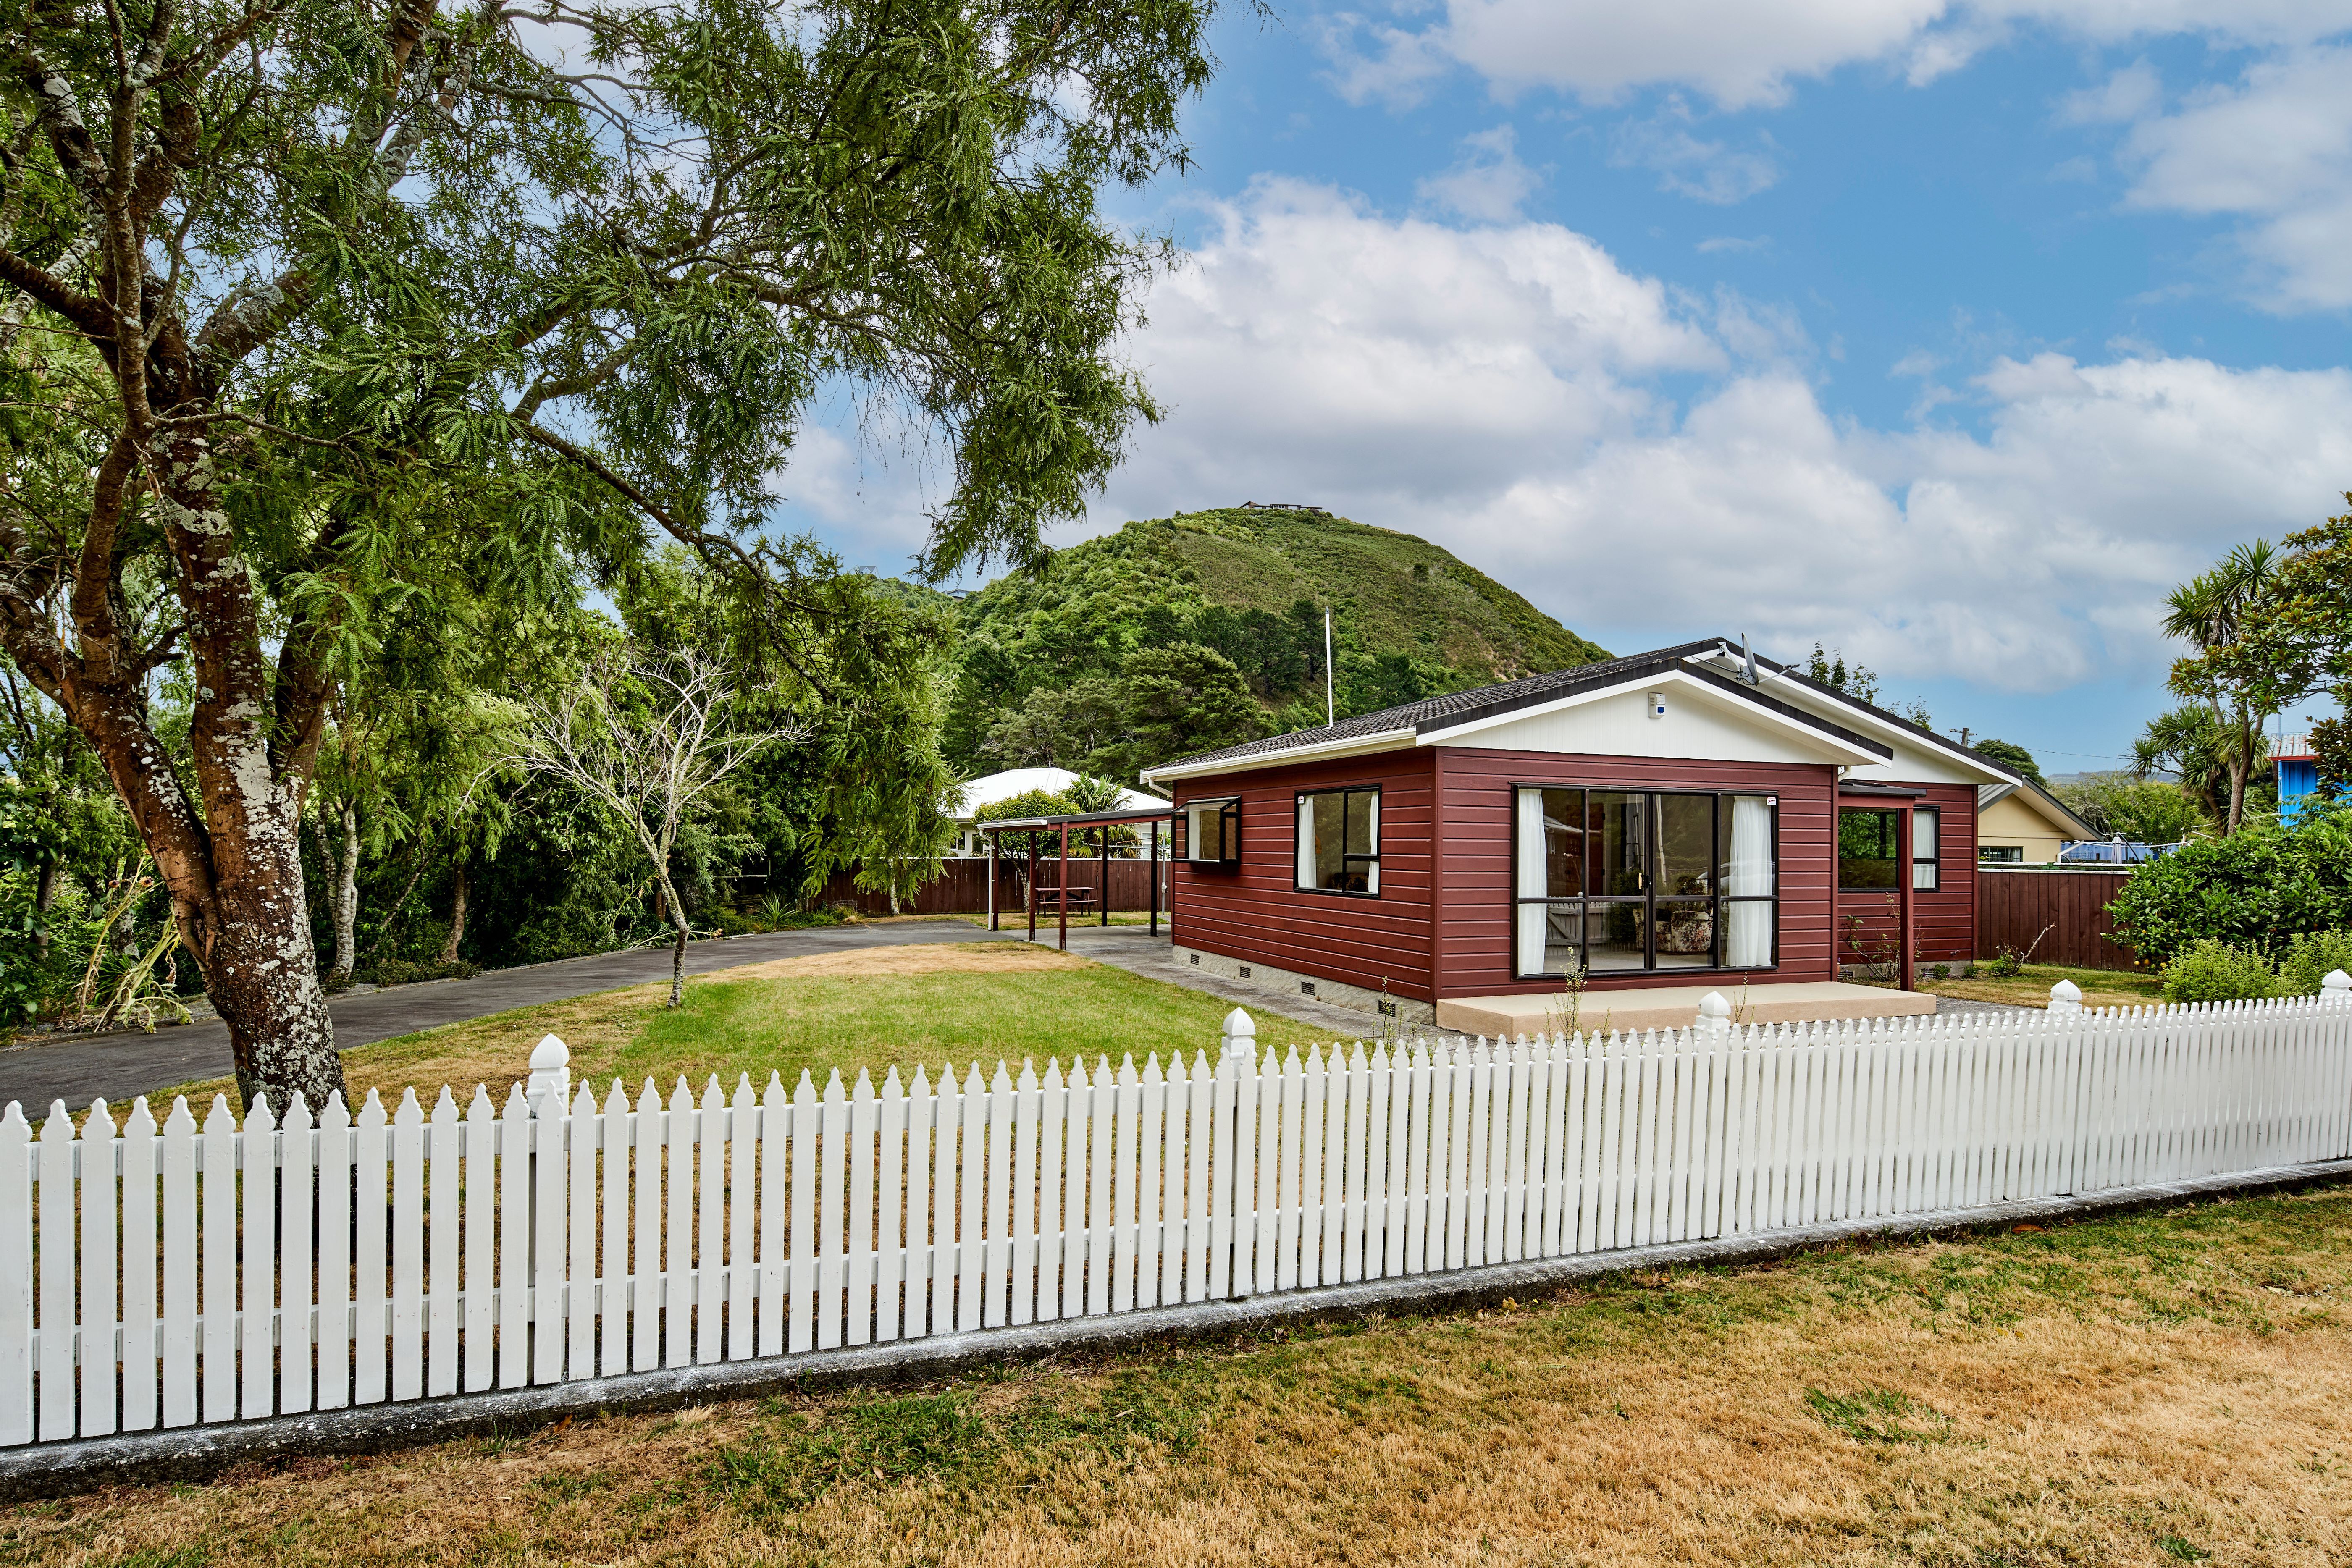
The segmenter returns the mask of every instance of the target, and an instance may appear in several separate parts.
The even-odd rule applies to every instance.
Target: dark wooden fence
[[[943,873],[910,898],[901,897],[898,912],[916,915],[981,914],[988,910],[988,862],[983,858],[946,860]],[[1149,906],[1150,864],[1145,861],[1115,859],[1108,862],[1110,910],[1142,912]],[[837,873],[823,894],[826,903],[853,903],[862,915],[881,915],[890,912],[887,894],[854,889],[852,873]],[[1009,856],[998,864],[997,908],[1009,919],[1024,909],[1026,864]],[[1074,857],[1069,863],[1072,887],[1100,890],[1105,862]],[[1058,862],[1040,857],[1039,880],[1048,888],[1055,883]],[[1162,860],[1159,906],[1164,914],[1168,906],[1169,862]]]
[[[2133,949],[2112,939],[2115,925],[2106,909],[2132,873],[2127,869],[2005,870],[1979,866],[1979,956],[1991,958],[2006,948],[2030,954],[2033,962],[2124,971],[2143,967]]]

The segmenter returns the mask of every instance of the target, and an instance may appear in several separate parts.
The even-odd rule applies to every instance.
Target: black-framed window
[[[2024,851],[2022,845],[1986,845],[1979,847],[1979,861],[1993,863],[2022,863],[2024,860]]]
[[[1917,891],[1936,891],[1939,885],[1940,811],[1935,807],[1918,807],[1912,810],[1912,837],[1907,855],[1902,845],[1901,811],[1885,808],[1843,809],[1839,815],[1840,887],[1844,892],[1883,893],[1898,891],[1904,862],[1910,863],[1911,886]]]
[[[1521,977],[1559,977],[1575,973],[1776,968],[1777,965],[1777,797],[1764,794],[1641,791],[1531,785],[1515,789],[1515,969]]]
[[[1380,791],[1377,786],[1299,793],[1297,798],[1296,885],[1299,890],[1378,895],[1380,889]]]
[[[1184,841],[1176,857],[1196,865],[1231,867],[1238,865],[1240,858],[1240,801],[1236,797],[1189,800],[1176,817]]]
[[[1916,891],[1937,891],[1940,884],[1940,810],[1933,807],[1915,807],[1912,812],[1912,886]]]

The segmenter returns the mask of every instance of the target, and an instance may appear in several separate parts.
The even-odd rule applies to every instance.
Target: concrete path
[[[77,1111],[101,1095],[114,1105],[174,1084],[228,1074],[233,1065],[226,1027],[215,1019],[146,1033],[129,1031],[99,1036],[69,1036],[0,1049],[0,1103],[22,1101],[29,1116],[43,1113],[55,1099],[65,1098]],[[672,950],[665,948],[624,951],[488,972],[469,979],[424,982],[336,998],[331,1003],[339,1049],[347,1050],[440,1025],[668,977]],[[992,935],[963,921],[947,920],[824,927],[693,943],[688,949],[685,967],[690,975],[798,956],[885,946],[989,940]]]

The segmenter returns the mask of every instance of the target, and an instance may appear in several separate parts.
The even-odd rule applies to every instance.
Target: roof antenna
[[[1746,684],[1754,688],[1759,684],[1756,659],[1748,633],[1742,632],[1742,655],[1743,664],[1742,678]]]

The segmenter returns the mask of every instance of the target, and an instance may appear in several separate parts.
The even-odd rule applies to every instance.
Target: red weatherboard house
[[[1705,991],[1722,991],[1750,1019],[1933,1012],[1934,998],[1908,993],[1910,966],[1974,957],[1977,786],[2014,781],[2008,770],[1927,730],[1716,639],[1444,696],[1161,765],[1143,776],[1174,796],[1177,838],[1170,901],[1177,959],[1278,988],[1476,1032],[1533,1032],[1570,1022],[1629,1028],[1687,1023]],[[1841,967],[1871,961],[1898,966],[1906,991],[1841,984]]]

